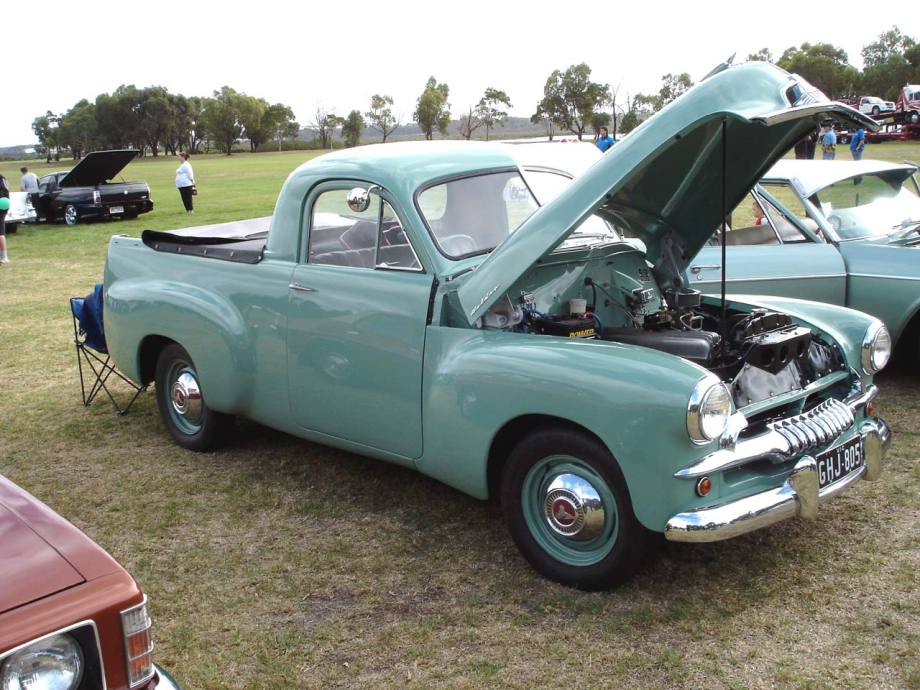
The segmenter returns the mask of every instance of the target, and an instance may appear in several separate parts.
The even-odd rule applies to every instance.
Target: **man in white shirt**
[[[20,187],[20,191],[28,193],[35,193],[39,192],[39,181],[37,176],[33,173],[29,172],[27,167],[22,167],[21,169],[22,177]]]

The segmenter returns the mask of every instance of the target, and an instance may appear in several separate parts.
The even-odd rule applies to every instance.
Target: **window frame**
[[[301,227],[306,229],[306,241],[300,243],[303,252],[298,261],[298,265],[317,267],[328,267],[366,271],[392,271],[418,273],[427,273],[406,229],[406,224],[400,215],[389,194],[382,186],[364,181],[350,180],[330,180],[313,187],[307,195],[304,206],[306,212],[301,214]],[[315,210],[316,204],[322,195],[328,192],[341,191],[347,192],[355,187],[374,188],[370,195],[376,195],[378,208],[376,213],[377,229],[374,246],[374,263],[373,267],[343,266],[335,264],[313,263],[310,259],[310,249],[313,239]],[[383,210],[384,202],[388,205],[402,228],[408,245],[418,267],[403,267],[383,265],[379,264],[379,253],[381,245]]]

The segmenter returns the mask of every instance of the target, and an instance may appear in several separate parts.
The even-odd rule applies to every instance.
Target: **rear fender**
[[[219,295],[187,283],[145,277],[137,279],[121,279],[106,289],[104,318],[107,344],[117,367],[134,381],[140,382],[143,377],[141,357],[143,343],[148,337],[157,336],[174,341],[184,347],[193,360],[210,407],[221,412],[241,414],[245,412],[250,398],[255,370],[253,350],[242,313],[230,302]]]

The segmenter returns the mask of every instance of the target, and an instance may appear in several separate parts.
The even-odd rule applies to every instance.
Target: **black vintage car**
[[[149,186],[144,182],[110,182],[139,154],[138,150],[114,150],[88,153],[71,171],[53,173],[40,178],[40,192],[32,194],[32,202],[40,221],[53,221],[62,220],[69,225],[76,225],[79,221],[115,217],[134,218],[153,209]]]

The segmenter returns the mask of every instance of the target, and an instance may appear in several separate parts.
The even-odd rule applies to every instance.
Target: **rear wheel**
[[[610,589],[632,577],[644,560],[649,535],[635,517],[624,478],[615,460],[603,445],[588,435],[565,429],[547,429],[528,436],[511,452],[503,473],[501,492],[503,514],[512,537],[526,559],[540,574],[563,584],[589,590]]]
[[[217,447],[224,441],[232,423],[232,417],[212,410],[206,404],[195,366],[186,350],[177,344],[173,343],[164,348],[157,361],[155,380],[157,404],[164,423],[169,433],[180,446],[193,451],[206,451]]]
[[[64,219],[65,223],[69,226],[74,226],[78,223],[79,217],[78,211],[74,205],[69,204],[64,207]]]

